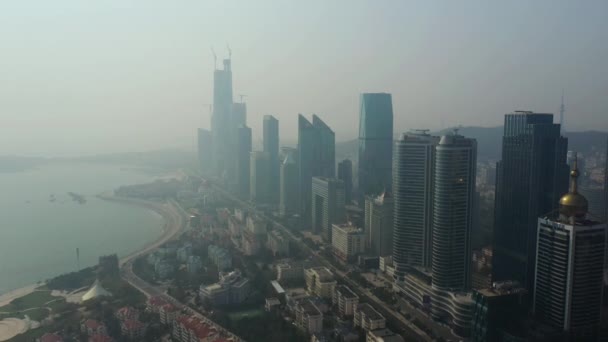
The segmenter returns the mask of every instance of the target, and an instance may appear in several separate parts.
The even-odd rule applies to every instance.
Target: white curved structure
[[[82,296],[82,300],[83,302],[88,300],[93,299],[104,296],[112,296],[111,293],[104,289],[101,285],[99,281],[100,280],[96,280],[92,287]]]

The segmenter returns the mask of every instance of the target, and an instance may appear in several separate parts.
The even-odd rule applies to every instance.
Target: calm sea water
[[[0,173],[0,293],[26,285],[77,269],[76,247],[80,252],[80,268],[96,264],[99,256],[114,253],[123,256],[142,247],[147,243],[155,240],[162,232],[162,218],[157,214],[144,208],[96,199],[96,194],[113,190],[119,186],[147,182],[156,178],[123,166],[79,163],[58,163],[20,172],[10,173]],[[68,191],[86,196],[86,203],[80,204],[71,198]],[[57,200],[50,201],[52,194]]]

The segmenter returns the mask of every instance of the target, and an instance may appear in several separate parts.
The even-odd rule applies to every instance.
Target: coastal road
[[[179,205],[174,200],[170,200],[166,203],[153,202],[139,199],[122,197],[105,194],[99,194],[98,198],[105,200],[123,203],[147,208],[159,214],[165,221],[162,235],[156,240],[148,244],[141,249],[131,254],[120,259],[119,264],[121,266],[130,261],[135,259],[140,256],[150,253],[165,243],[178,236],[183,231],[187,219],[187,215]]]
[[[191,308],[185,304],[180,302],[166,293],[164,287],[156,286],[149,283],[137,276],[133,270],[133,263],[136,258],[146,255],[154,251],[167,242],[175,238],[185,230],[188,215],[174,200],[170,200],[165,204],[135,199],[102,195],[99,198],[144,206],[153,210],[160,214],[165,220],[165,225],[163,229],[163,235],[154,242],[147,245],[142,249],[125,257],[120,260],[120,274],[123,279],[146,296],[147,298],[154,297],[160,297],[183,312],[196,317],[214,327],[225,336],[231,337],[236,341],[243,341],[240,338]]]
[[[391,321],[397,323],[407,337],[422,341],[432,341],[432,338],[419,328],[400,314],[395,311],[388,305],[372,294],[369,290],[364,288],[347,276],[347,274],[337,268],[323,256],[319,253],[316,253],[298,237],[291,232],[287,227],[273,218],[258,210],[251,204],[238,198],[221,187],[209,181],[206,183],[211,185],[213,189],[242,207],[247,209],[259,216],[273,223],[274,226],[279,228],[293,241],[303,250],[305,251],[317,261],[332,271],[363,299],[367,298],[372,306]],[[452,339],[454,336],[444,336],[448,339]]]

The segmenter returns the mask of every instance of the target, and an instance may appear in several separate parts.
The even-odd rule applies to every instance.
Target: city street
[[[258,210],[249,203],[238,198],[221,187],[209,182],[214,190],[236,203],[272,223],[275,227],[279,228],[304,251],[311,256],[315,260],[332,271],[337,277],[343,281],[359,296],[362,301],[367,301],[378,311],[386,317],[388,321],[392,322],[398,326],[404,336],[413,339],[423,341],[432,341],[432,338],[402,315],[394,310],[388,305],[372,294],[371,291],[363,287],[348,277],[346,273],[337,268],[320,253],[316,253],[298,237],[294,234],[280,222]],[[439,327],[438,324],[411,307],[406,309],[412,316],[417,318],[436,333],[446,340],[452,340],[454,341],[461,340],[444,327]]]

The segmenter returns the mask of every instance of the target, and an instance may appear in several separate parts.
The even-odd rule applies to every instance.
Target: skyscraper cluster
[[[351,261],[359,254],[381,258],[384,268],[392,270],[394,288],[437,321],[449,323],[454,333],[478,341],[496,340],[515,327],[529,335],[533,329],[574,340],[596,340],[599,335],[603,273],[606,267],[606,224],[588,215],[589,202],[579,191],[576,155],[572,156],[572,172],[567,161],[568,141],[561,134],[560,124],[553,123],[553,114],[518,111],[505,115],[501,159],[496,166],[494,240],[491,250],[492,288],[472,290],[472,235],[479,218],[479,195],[476,191],[477,142],[454,131],[436,137],[425,130],[412,130],[393,141],[393,110],[391,94],[382,93],[361,93],[357,158],[336,162],[335,133],[318,115],[312,115],[312,121],[299,114],[297,148],[280,148],[278,119],[270,115],[263,116],[263,151],[253,151],[251,129],[246,126],[246,105],[232,102],[232,77],[229,60],[224,60],[224,69],[215,71],[212,132],[200,129],[198,135],[200,171],[222,181],[242,197],[276,210],[280,216],[298,220],[293,229],[308,230],[322,238],[343,263]],[[358,227],[350,216],[354,209],[365,214]],[[527,313],[532,313],[535,324],[518,324]],[[601,195],[608,203],[608,184]],[[348,245],[356,236],[357,248]]]

